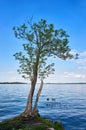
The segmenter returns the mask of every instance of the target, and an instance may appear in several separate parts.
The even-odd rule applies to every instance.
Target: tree
[[[16,38],[24,40],[27,43],[23,44],[24,52],[21,52],[14,54],[16,60],[18,60],[20,65],[18,71],[22,76],[24,78],[29,78],[31,82],[31,87],[27,102],[26,108],[24,112],[23,113],[24,116],[29,116],[27,115],[33,114],[34,115],[37,110],[37,104],[43,85],[44,78],[45,78],[51,74],[54,73],[54,63],[49,64],[48,61],[47,63],[49,57],[58,57],[64,60],[73,58],[73,56],[70,52],[71,50],[67,43],[69,43],[68,38],[69,37],[66,32],[62,29],[55,29],[53,24],[47,24],[47,21],[43,19],[42,19],[37,23],[32,23],[32,21],[28,21],[22,25],[17,27],[13,27],[14,33]],[[40,87],[37,94],[35,104],[34,102],[34,106],[32,109],[33,98],[34,92],[38,77],[40,78],[41,82]]]

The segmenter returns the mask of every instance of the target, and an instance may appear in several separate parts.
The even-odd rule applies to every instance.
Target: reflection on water
[[[39,100],[38,106],[41,116],[45,117],[54,121],[62,121],[65,130],[86,130],[86,85],[84,84],[45,84]],[[27,85],[21,84],[23,85],[17,84],[13,85],[6,85],[2,84],[4,85],[0,85],[0,121],[11,118],[18,115],[19,114],[24,111],[28,94],[30,87],[27,83]],[[36,94],[39,85],[38,85],[36,90],[35,93]],[[35,100],[35,96],[34,99],[32,100]]]

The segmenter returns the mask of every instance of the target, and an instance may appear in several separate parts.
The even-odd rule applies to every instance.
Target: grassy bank
[[[19,116],[13,119],[4,121],[0,123],[0,130],[47,130],[47,128],[54,128],[56,130],[64,130],[61,123],[54,123],[50,121],[40,117],[33,117],[29,116],[28,118],[25,118],[21,116]]]

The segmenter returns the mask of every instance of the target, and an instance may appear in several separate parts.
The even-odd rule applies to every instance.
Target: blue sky
[[[18,66],[18,62],[14,59],[13,55],[15,52],[19,52],[22,48],[22,42],[15,38],[12,28],[15,26],[20,25],[24,22],[30,17],[33,16],[33,21],[39,21],[42,17],[42,19],[46,19],[48,23],[53,23],[54,25],[57,29],[62,28],[67,31],[67,32],[70,36],[69,40],[69,44],[72,50],[72,53],[78,52],[80,56],[78,60],[64,61],[63,61],[59,59],[54,59],[55,65],[55,74],[50,76],[45,82],[86,82],[86,32],[86,1],[84,0],[0,0],[0,82],[7,81],[24,81],[21,77],[17,72]]]

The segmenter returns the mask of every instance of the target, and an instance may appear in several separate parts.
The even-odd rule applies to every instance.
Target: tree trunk
[[[23,114],[26,118],[28,115],[32,115],[32,100],[35,88],[35,84],[37,84],[33,81],[31,81],[31,86],[30,91],[27,102],[26,108]]]
[[[41,80],[41,83],[38,91],[36,97],[35,104],[34,102],[33,114],[36,114],[34,115],[38,114],[37,106],[40,95],[43,87],[43,80]]]
[[[30,91],[27,102],[26,108],[24,112],[23,111],[23,116],[27,117],[28,115],[32,115],[33,114],[32,107],[32,101],[35,88],[37,80],[38,70],[39,58],[39,54],[38,52],[36,59],[36,61],[34,65],[33,72],[33,76],[31,82],[31,87]]]

